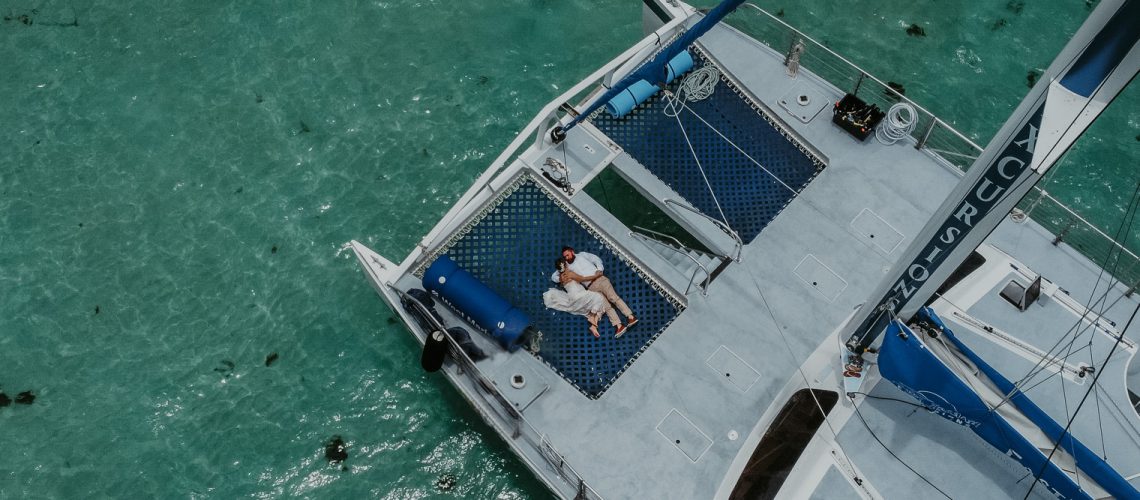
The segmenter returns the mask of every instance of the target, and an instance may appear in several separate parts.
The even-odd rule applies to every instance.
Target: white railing
[[[714,218],[684,203],[670,198],[662,200],[665,205],[671,208],[674,207],[688,211],[704,218],[711,222],[727,235],[733,239],[734,245],[732,252],[725,256],[736,262],[740,262],[741,258],[743,243],[739,234],[724,222]]]
[[[1094,263],[1109,272],[1127,288],[1130,296],[1140,282],[1140,256],[1119,243],[1116,239],[1095,226],[1083,217],[1051,196],[1044,190],[1036,187],[1020,202],[1019,209],[1054,234],[1053,245],[1064,243],[1075,249]]]
[[[458,374],[467,377],[476,389],[466,392],[473,397],[479,397],[493,413],[497,420],[509,426],[510,438],[514,443],[528,445],[543,458],[545,462],[575,493],[575,500],[600,500],[604,498],[592,488],[585,481],[553,446],[545,435],[541,434],[503,394],[498,388],[478,367],[446,329],[444,325],[439,322],[425,305],[392,285],[387,285],[404,301],[408,301],[420,312],[420,316],[431,323],[433,329],[443,333],[448,343],[448,354],[458,367]],[[433,332],[426,332],[429,341]]]
[[[799,57],[799,65],[839,89],[855,95],[868,104],[875,104],[885,111],[892,105],[899,102],[906,102],[915,108],[917,124],[911,135],[915,147],[936,156],[943,161],[965,171],[982,150],[980,146],[920,105],[908,98],[888,83],[881,80],[811,37],[786,23],[774,15],[751,3],[744,3],[749,9],[741,9],[726,19],[727,24],[748,36],[776,51],[784,53],[799,41],[805,47]],[[745,11],[752,14],[739,14]]]
[[[696,266],[692,271],[689,281],[684,293],[686,295],[690,292],[696,278],[698,271],[702,271],[705,276],[703,283],[700,287],[703,296],[707,296],[707,290],[711,280],[712,276],[710,272],[705,265],[687,251],[692,249],[686,246],[672,236],[659,232],[637,226],[633,226],[633,230],[629,231],[629,236],[640,240],[646,243],[651,243],[683,256],[694,263]],[[672,244],[660,239],[664,238],[671,240]]]
[[[785,52],[798,42],[805,47],[799,56],[799,65],[839,89],[850,93],[885,110],[896,102],[905,102],[914,107],[917,113],[918,125],[910,137],[915,147],[965,172],[982,151],[980,146],[926,109],[903,95],[893,87],[772,14],[751,3],[745,3],[750,14],[735,14],[727,19],[729,26],[779,52]],[[1037,187],[1020,202],[1019,209],[1055,235],[1054,244],[1066,243],[1111,273],[1133,293],[1140,282],[1140,257],[1071,209]]]

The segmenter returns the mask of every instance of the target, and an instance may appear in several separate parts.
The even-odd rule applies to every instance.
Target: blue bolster
[[[445,255],[438,258],[425,272],[422,282],[425,289],[438,293],[441,297],[491,335],[504,348],[514,352],[522,345],[524,331],[531,325],[528,315],[512,305]]]
[[[639,80],[611,99],[606,105],[607,112],[616,117],[621,117],[633,110],[637,106],[658,92],[660,88],[644,80]],[[692,57],[687,50],[681,52],[666,64],[667,79],[666,83],[670,83],[679,76],[692,68],[694,64]]]

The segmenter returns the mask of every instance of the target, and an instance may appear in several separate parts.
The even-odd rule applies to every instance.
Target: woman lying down
[[[589,331],[596,338],[600,338],[598,323],[602,314],[607,314],[611,323],[617,329],[621,323],[608,300],[601,293],[586,290],[582,284],[576,280],[572,279],[563,284],[564,289],[552,288],[543,293],[543,301],[546,307],[560,311],[585,316],[589,324]],[[559,257],[555,262],[555,268],[560,272],[566,272],[566,259]],[[572,278],[580,278],[571,271]]]

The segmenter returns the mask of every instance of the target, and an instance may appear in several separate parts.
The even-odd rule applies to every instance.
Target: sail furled
[[[999,451],[1019,462],[1032,474],[1040,473],[1040,481],[1053,494],[1066,499],[1088,499],[1093,497],[1089,492],[1081,488],[1073,478],[1047,459],[1036,444],[1009,421],[1006,414],[1014,409],[996,411],[932,351],[923,340],[900,321],[894,319],[887,327],[878,358],[880,372],[884,378],[917,400],[930,411],[969,429]],[[1018,420],[1036,426],[1048,446],[1058,443],[1074,460],[1084,477],[1091,479],[1105,492],[1117,498],[1137,498],[1140,494],[1115,470],[1099,456],[1070,434],[1007,379],[958,339],[930,307],[925,307],[919,313],[920,318],[938,327],[940,335],[972,363],[1002,395],[1007,395],[1020,414]]]
[[[743,0],[725,0],[708,12],[704,17],[667,46],[646,63],[622,79],[594,101],[588,107],[560,129],[555,130],[559,132],[569,131],[615,97],[626,92],[631,86],[644,82],[661,88],[665,82],[671,80],[669,62],[674,60],[678,55],[745,1]]]

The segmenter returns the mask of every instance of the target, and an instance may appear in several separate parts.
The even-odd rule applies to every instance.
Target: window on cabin
[[[826,416],[838,401],[838,392],[813,389],[802,389],[792,395],[781,410],[751,456],[730,496],[731,500],[773,499],[795,465],[803,451],[824,421]]]

